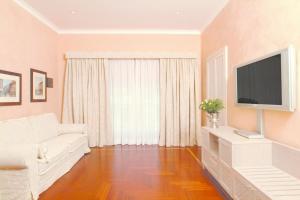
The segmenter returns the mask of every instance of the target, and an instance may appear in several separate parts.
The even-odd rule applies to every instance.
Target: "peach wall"
[[[256,114],[254,110],[236,107],[234,104],[234,89],[233,70],[236,65],[263,55],[278,49],[284,48],[291,44],[295,46],[298,51],[297,56],[298,61],[300,62],[300,0],[284,0],[280,1],[268,0],[253,0],[249,1],[243,0],[230,0],[224,9],[202,34],[202,56],[203,96],[205,96],[205,76],[206,72],[205,65],[206,58],[215,51],[227,45],[229,49],[229,65],[228,100],[228,115],[229,125],[239,128],[244,129],[254,130],[256,126]],[[265,116],[266,133],[267,137],[296,147],[300,147],[300,81],[298,81],[298,107],[296,112],[292,113],[276,111],[266,111]],[[300,80],[300,73],[297,79]]]
[[[0,119],[16,118],[18,117],[47,112],[55,112],[57,115],[59,111],[57,102],[58,98],[57,94],[54,89],[48,89],[48,101],[45,103],[30,103],[30,68],[34,68],[47,72],[49,77],[54,78],[54,88],[57,88],[57,40],[58,35],[40,22],[23,9],[21,8],[11,0],[1,0],[0,3],[0,60],[0,69],[20,73],[22,73],[23,84],[22,97],[22,106],[0,106]]]
[[[195,36],[173,35],[131,35],[127,34],[123,35],[96,35],[92,34],[82,35],[60,35],[51,30],[22,8],[10,0],[0,0],[0,36],[1,40],[0,51],[0,69],[15,72],[22,73],[23,82],[22,87],[22,106],[4,106],[0,107],[0,120],[25,116],[47,112],[55,112],[60,118],[61,111],[65,63],[64,54],[68,51],[109,51],[128,52],[132,51],[137,52],[194,52],[200,54],[200,37],[196,35]],[[47,72],[49,77],[54,78],[54,89],[48,89],[48,101],[45,103],[30,103],[30,67]]]
[[[64,57],[65,53],[69,51],[104,52],[171,52],[191,52],[196,53],[200,56],[200,49],[201,45],[200,41],[200,37],[196,35],[151,35],[134,35],[128,34],[120,35],[94,34],[78,35],[59,35],[58,52],[58,61],[59,83],[61,94],[63,93],[62,91],[65,67],[65,61]],[[60,106],[61,108],[62,99],[60,99]]]

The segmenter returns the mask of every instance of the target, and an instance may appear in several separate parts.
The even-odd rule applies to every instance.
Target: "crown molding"
[[[15,0],[13,1],[17,4],[33,16],[48,27],[57,33],[59,32],[59,31],[58,27],[39,12],[36,10],[23,0]]]
[[[58,33],[61,34],[117,34],[146,34],[155,34],[160,35],[158,34],[167,35],[201,35],[201,31],[197,30],[166,30],[154,29],[136,30],[124,29],[116,30],[113,29],[109,30],[59,30]]]
[[[100,30],[83,30],[85,29],[80,30],[76,30],[60,29],[43,15],[23,0],[15,0],[13,1],[17,4],[37,19],[48,27],[54,31],[59,34],[116,34],[114,35],[123,34],[142,34],[146,35],[149,34],[160,35],[158,34],[165,35],[201,35],[201,31],[197,30],[176,30],[172,29],[168,30],[164,29],[133,29],[110,29],[104,30],[106,29]]]

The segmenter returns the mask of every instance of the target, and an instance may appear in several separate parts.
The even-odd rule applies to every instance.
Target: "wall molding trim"
[[[42,14],[35,9],[23,0],[14,0],[14,2],[33,16],[48,27],[54,31],[58,34],[116,34],[114,35],[121,34],[135,34],[148,35],[146,34],[153,35],[201,35],[201,31],[199,30],[193,30],[185,29],[187,30],[182,29],[178,30],[173,29],[167,30],[169,29],[110,29],[104,30],[106,29],[92,30],[94,29],[88,30],[81,29],[75,30],[61,29]]]
[[[101,30],[62,30],[56,31],[60,34],[116,34],[114,35],[123,34],[128,34],[147,35],[147,34],[156,35],[196,35],[200,36],[201,35],[201,31],[195,30],[175,30],[169,29],[171,30],[159,29],[153,29],[137,30],[131,29],[133,30],[127,29],[118,29],[120,30],[114,29],[109,30],[111,29],[103,30],[105,29]]]
[[[14,0],[15,3],[25,10],[30,14],[40,21],[42,23],[57,33],[59,32],[59,31],[58,27],[44,16],[39,12],[35,9],[33,8],[27,3],[23,0]]]

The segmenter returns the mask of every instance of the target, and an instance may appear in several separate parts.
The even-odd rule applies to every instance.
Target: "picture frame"
[[[31,102],[46,102],[47,100],[47,73],[39,70],[33,69],[31,67],[30,72],[30,90]]]
[[[3,70],[0,70],[0,106],[6,106],[21,105],[22,103],[22,74]]]

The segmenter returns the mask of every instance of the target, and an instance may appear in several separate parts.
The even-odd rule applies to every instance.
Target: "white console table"
[[[298,176],[298,178],[287,173],[281,168],[274,166],[274,145],[272,141],[267,139],[248,139],[234,133],[234,129],[230,127],[222,127],[215,129],[204,127],[202,129],[202,159],[203,167],[207,169],[210,173],[219,183],[228,194],[235,200],[268,200],[272,199],[279,200],[300,200],[300,181]],[[300,155],[298,150],[293,151],[288,147],[281,147],[281,156],[286,153],[292,155]],[[294,162],[292,160],[282,160],[282,162]],[[292,158],[288,154],[287,157]],[[275,154],[275,161],[277,159]]]

